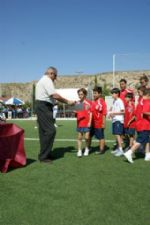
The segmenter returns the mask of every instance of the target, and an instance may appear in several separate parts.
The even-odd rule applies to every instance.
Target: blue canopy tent
[[[25,102],[17,98],[11,97],[13,98],[11,98],[6,101],[5,100],[5,105],[23,105],[24,103]]]

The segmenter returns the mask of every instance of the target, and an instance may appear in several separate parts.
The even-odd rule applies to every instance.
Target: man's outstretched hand
[[[76,104],[76,101],[68,100],[68,105],[72,106]]]

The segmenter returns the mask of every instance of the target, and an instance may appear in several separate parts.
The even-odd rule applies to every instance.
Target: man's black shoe
[[[45,160],[40,160],[41,163],[47,163],[51,164],[53,161],[50,159],[43,159]]]

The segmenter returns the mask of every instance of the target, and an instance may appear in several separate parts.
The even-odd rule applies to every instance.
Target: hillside
[[[97,77],[97,82],[99,85],[107,87],[109,89],[111,89],[113,84],[113,74],[111,73],[99,73],[101,74],[90,75],[62,76],[60,75],[57,80],[55,86],[56,84],[56,88],[77,88],[86,87],[90,84],[88,83],[94,84],[95,80],[95,77]],[[36,84],[36,80],[31,82],[25,83],[1,83],[0,86],[0,96],[4,97],[9,96],[13,96],[24,100],[25,101],[31,101],[32,99],[32,95],[33,85]],[[139,83],[139,79],[142,74],[144,73],[150,77],[150,71],[136,71],[132,72],[117,72],[115,75],[115,86],[118,87],[118,83],[121,78],[125,78],[128,82],[128,86],[133,87],[134,87]]]

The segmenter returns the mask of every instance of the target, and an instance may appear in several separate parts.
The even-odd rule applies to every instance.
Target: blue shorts
[[[115,121],[117,122],[112,123],[112,134],[115,135],[123,135],[124,133],[124,128],[123,124],[119,121]]]
[[[99,140],[104,139],[104,129],[102,128],[92,128],[90,132],[90,136],[93,137],[94,136]]]
[[[76,131],[77,129],[77,132],[84,133],[90,132],[90,128],[86,127],[77,127]]]
[[[133,128],[124,128],[125,135],[134,136],[135,134],[135,129]]]
[[[136,141],[137,142],[141,144],[145,144],[150,142],[150,131],[145,131],[147,130],[143,131],[137,132],[137,136]]]

